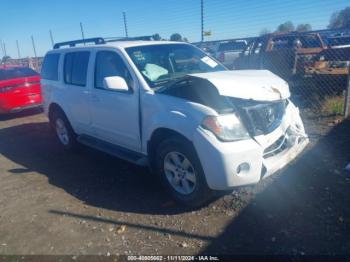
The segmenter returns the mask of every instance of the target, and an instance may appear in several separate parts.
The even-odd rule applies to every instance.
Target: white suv
[[[84,40],[85,46],[75,46],[84,41],[75,41],[56,44],[54,49],[46,54],[42,70],[42,87],[45,111],[60,143],[67,149],[72,149],[81,143],[134,163],[147,166],[159,176],[165,187],[176,200],[187,205],[196,206],[201,205],[209,200],[215,191],[226,191],[238,186],[256,183],[277,171],[293,160],[306,147],[308,140],[298,110],[289,99],[290,94],[288,85],[285,81],[268,71],[260,70],[229,71],[215,60],[197,48],[187,43],[144,41],[124,41],[108,42],[101,38]]]

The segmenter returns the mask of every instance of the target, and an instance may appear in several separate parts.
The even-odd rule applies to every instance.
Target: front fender
[[[193,135],[199,123],[188,115],[184,113],[179,111],[173,110],[173,111],[161,113],[156,115],[149,121],[146,129],[144,129],[144,135],[145,139],[143,139],[143,148],[146,152],[147,148],[147,144],[151,138],[153,133],[158,129],[163,128],[169,129],[178,133],[182,135],[192,142],[193,138]]]
[[[182,135],[192,142],[193,140],[193,135],[197,128],[201,123],[205,115],[215,115],[216,113],[213,109],[197,103],[167,95],[150,93],[145,93],[142,97],[142,152],[147,154],[147,145],[153,134],[158,128],[165,128],[176,132]]]

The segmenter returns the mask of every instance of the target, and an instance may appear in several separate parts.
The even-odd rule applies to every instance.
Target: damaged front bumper
[[[201,128],[198,129],[194,137],[194,145],[202,165],[205,176],[209,187],[214,190],[228,190],[235,187],[258,183],[261,180],[273,174],[287,165],[299,155],[305,148],[309,141],[304,129],[298,110],[292,103],[289,103],[281,125],[269,134],[258,136],[248,140],[244,140],[233,142],[221,142],[210,132]]]
[[[260,178],[265,178],[273,174],[284,167],[297,157],[305,148],[309,142],[308,138],[305,134],[301,134],[290,129],[281,137],[283,137],[281,142],[275,152],[263,153],[263,170]]]

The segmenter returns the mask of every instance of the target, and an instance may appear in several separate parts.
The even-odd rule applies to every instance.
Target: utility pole
[[[346,89],[344,93],[344,116],[346,119],[349,115],[349,106],[350,100],[349,102],[350,98],[350,64],[348,67],[348,74],[347,85]]]
[[[84,46],[85,44],[85,38],[84,34],[83,25],[81,21],[80,24],[81,31],[82,37],[83,42],[84,40]]]
[[[126,17],[126,13],[124,12],[123,12],[123,18],[124,24],[125,34],[127,38],[128,36],[127,21]]]
[[[18,40],[16,40],[16,43],[18,55],[18,59],[22,58],[21,57],[20,51],[19,44]]]
[[[3,48],[4,56],[6,57],[7,56],[6,45],[4,41],[3,44]]]
[[[33,48],[35,58],[35,62],[33,64],[34,69],[37,70],[38,70],[38,62],[36,50],[34,39],[33,34],[31,37]]]
[[[2,39],[0,39],[0,44],[3,55],[4,57],[5,54],[3,44]],[[0,58],[1,60],[1,56]]]
[[[33,34],[31,37],[33,48],[35,59],[37,59],[37,56],[35,44]]]
[[[7,56],[6,49],[5,41],[4,43],[2,40],[3,39],[0,39],[0,43],[1,49],[3,53],[3,56]]]
[[[201,42],[205,41],[204,40],[204,5],[203,1],[205,0],[201,0]]]
[[[53,31],[49,30],[50,37],[52,45],[53,47],[54,45],[54,41],[53,37],[52,32]]]

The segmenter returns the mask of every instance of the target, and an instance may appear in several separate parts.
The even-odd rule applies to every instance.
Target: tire
[[[176,137],[172,137],[161,142],[156,151],[155,170],[168,193],[179,203],[191,207],[199,207],[208,202],[213,197],[214,193],[208,186],[205,177],[202,167],[194,148],[189,142],[182,138]]]
[[[52,115],[50,119],[50,124],[55,135],[59,143],[67,150],[72,151],[76,151],[78,148],[77,136],[73,130],[67,118],[63,112],[59,110],[56,110]]]

